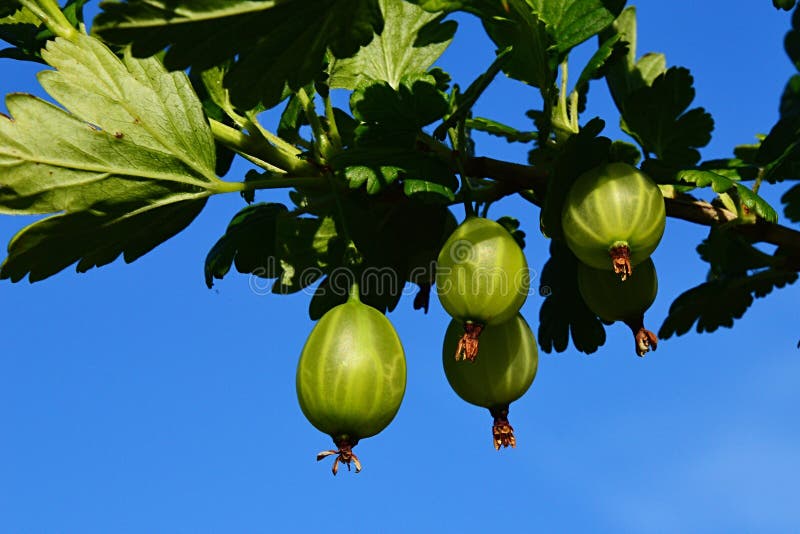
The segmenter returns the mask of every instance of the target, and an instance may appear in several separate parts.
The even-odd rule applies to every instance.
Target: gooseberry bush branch
[[[61,8],[52,0],[12,0],[0,6],[0,37],[11,45],[2,55],[49,65],[39,80],[58,107],[27,94],[7,97],[10,118],[0,118],[0,213],[49,215],[25,228],[11,240],[0,278],[42,280],[75,263],[79,273],[122,257],[132,262],[187,227],[213,194],[240,193],[249,204],[233,217],[204,265],[207,285],[234,269],[274,280],[274,293],[292,293],[318,283],[308,314],[315,320],[347,298],[327,291],[337,268],[349,265],[355,248],[364,268],[387,269],[419,286],[415,307],[424,308],[434,280],[410,276],[415,269],[434,260],[452,227],[451,205],[495,204],[516,194],[541,210],[541,231],[553,241],[540,283],[552,289],[540,311],[539,339],[544,350],[565,350],[570,340],[579,351],[592,352],[605,343],[604,324],[587,311],[571,277],[577,261],[565,245],[561,217],[571,184],[590,169],[616,162],[636,166],[660,186],[668,216],[709,227],[709,236],[697,249],[702,260],[709,263],[710,280],[677,296],[659,336],[730,327],[756,298],[795,281],[800,270],[800,232],[790,224],[800,222],[800,186],[794,184],[783,196],[784,225],[758,191],[798,179],[800,110],[797,74],[780,98],[781,119],[753,144],[735,147],[731,158],[702,161],[699,150],[709,142],[714,121],[702,107],[694,107],[693,79],[687,68],[669,67],[663,54],[636,52],[636,9],[622,1],[576,0],[509,0],[502,2],[439,0],[286,0],[281,2],[157,0],[106,1],[87,35],[81,11],[87,0],[70,0]],[[496,47],[496,58],[464,90],[435,64],[456,34],[455,12],[477,17]],[[531,128],[520,130],[474,114],[474,107],[501,73],[540,92],[542,107],[526,111]],[[604,120],[583,118],[590,85],[605,84],[618,108],[620,126],[633,142],[603,137]],[[502,161],[475,152],[479,132],[529,146],[527,163]],[[386,313],[397,307],[402,291],[362,287],[362,302]],[[287,188],[292,206],[270,201],[255,202],[255,192]],[[575,64],[569,52],[586,41],[596,41],[596,51],[585,65]],[[245,176],[222,181],[237,154],[255,165]],[[277,129],[265,127],[263,111],[280,111]],[[333,91],[349,94],[349,109],[334,106]],[[794,62],[800,55],[796,38],[787,39],[787,53]],[[789,32],[798,35],[800,16],[795,9]],[[507,227],[521,243],[521,230],[506,220]],[[774,253],[763,253],[757,243],[776,245]],[[774,2],[780,9],[793,10],[795,2]],[[567,71],[578,75],[570,90]]]

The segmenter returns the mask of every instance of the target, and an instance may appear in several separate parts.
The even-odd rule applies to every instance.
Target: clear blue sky
[[[732,330],[670,339],[642,360],[635,356],[627,327],[610,327],[608,344],[592,357],[574,352],[541,355],[539,374],[529,393],[511,407],[511,421],[517,430],[518,448],[494,452],[487,411],[464,404],[447,386],[441,367],[441,341],[448,319],[437,302],[427,316],[413,311],[408,297],[390,317],[405,345],[409,368],[407,395],[396,419],[384,432],[357,445],[365,470],[331,477],[328,465],[313,460],[331,441],[305,421],[295,400],[295,363],[310,329],[306,296],[281,297],[255,294],[244,275],[233,274],[208,291],[201,276],[205,255],[243,202],[232,195],[214,199],[189,229],[130,266],[121,261],[79,276],[71,269],[40,283],[0,284],[0,532],[478,532],[501,531],[709,532],[798,530],[797,481],[800,476],[800,432],[794,412],[800,401],[800,353],[797,349],[797,286],[760,299]],[[703,153],[706,158],[727,156],[732,145],[748,142],[775,123],[779,95],[793,68],[781,49],[790,15],[775,10],[769,1],[646,1],[639,2],[639,52],[664,51],[670,65],[688,66],[696,77],[697,103],[712,111],[717,124],[713,142]],[[706,231],[672,219],[655,258],[662,289],[646,321],[656,331],[675,295],[705,279],[705,267],[693,251]],[[462,26],[440,64],[465,86],[491,60],[492,50],[474,20],[461,17]],[[536,105],[535,92],[517,83],[502,79],[479,103],[479,113],[526,128],[522,112]],[[518,216],[529,236],[526,254],[532,269],[541,270],[548,244],[537,232],[538,212],[526,204],[508,200],[493,207],[491,216]],[[0,60],[0,90],[40,92],[33,74],[42,67]],[[605,85],[593,83],[586,119],[598,114],[608,119],[607,135],[620,136]],[[478,153],[524,162],[526,149],[491,139],[479,139]],[[2,217],[0,238],[4,243],[29,219]],[[522,310],[535,330],[541,298],[533,295]],[[229,175],[232,179],[247,169],[239,163]],[[777,202],[780,191],[767,191],[767,199]]]

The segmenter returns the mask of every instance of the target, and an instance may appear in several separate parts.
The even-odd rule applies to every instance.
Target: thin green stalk
[[[249,131],[260,134],[264,139],[288,155],[295,157],[299,156],[302,152],[295,147],[295,146],[269,131],[257,120],[255,113],[248,112],[245,124]]]
[[[326,159],[332,154],[332,147],[329,139],[325,132],[316,110],[313,100],[308,95],[303,88],[300,88],[296,94],[304,111],[308,122],[311,127],[314,137],[319,156]]]
[[[760,168],[752,188],[753,193],[758,194],[758,192],[762,183],[764,174],[764,167]]]
[[[329,93],[327,93],[323,98],[326,116],[328,123],[328,133],[333,149],[337,152],[342,150],[343,145],[339,131]]]
[[[240,154],[252,156],[284,171],[296,175],[311,175],[318,174],[316,167],[310,163],[294,155],[288,154],[269,144],[213,119],[209,119],[212,133],[215,139]]]
[[[78,32],[70,23],[66,18],[58,5],[52,0],[20,0],[20,4],[30,11],[46,25],[49,30],[53,32],[56,36],[70,40],[74,40],[77,36]]]
[[[476,209],[472,206],[473,194],[473,188],[468,176],[465,174],[463,159],[466,155],[463,153],[463,149],[465,134],[463,122],[457,124],[457,128],[448,128],[448,134],[451,144],[457,155],[455,159],[456,167],[461,178],[463,193],[463,201],[466,214],[466,217],[471,217],[476,215]]]
[[[354,281],[351,285],[349,289],[348,296],[348,301],[360,302],[360,291],[358,282]]]
[[[325,178],[318,176],[310,176],[296,177],[273,177],[255,180],[251,180],[242,182],[232,182],[220,181],[213,189],[215,193],[224,193],[241,192],[270,189],[305,187],[324,187],[326,183]]]
[[[556,137],[556,143],[562,142],[570,136],[579,132],[578,113],[578,91],[573,91],[569,96],[567,92],[568,78],[568,65],[566,59],[560,65],[561,71],[560,90],[558,96],[558,102],[556,107],[552,114],[552,122]]]

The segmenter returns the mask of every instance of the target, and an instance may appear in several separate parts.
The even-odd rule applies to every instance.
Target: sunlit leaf
[[[0,168],[3,177],[0,192],[0,214],[64,212],[24,228],[12,241],[0,275],[18,280],[30,271],[32,279],[41,279],[79,260],[78,270],[110,262],[122,252],[129,262],[184,228],[197,214],[208,196],[224,189],[216,175],[213,140],[200,103],[184,73],[167,73],[157,60],[120,59],[96,39],[80,34],[73,43],[60,38],[49,42],[41,57],[57,69],[39,74],[41,84],[66,110],[27,94],[11,94],[6,101],[11,117],[0,117]],[[73,247],[53,246],[53,242],[73,243]],[[152,228],[144,233],[138,229]]]
[[[404,0],[378,0],[384,19],[383,33],[374,37],[370,44],[364,47],[353,57],[333,61],[328,82],[331,88],[354,89],[366,81],[384,81],[397,90],[403,77],[426,72],[444,51],[452,40],[457,25],[454,21],[440,22],[441,14],[430,13]]]
[[[678,181],[695,184],[698,187],[711,187],[714,192],[719,193],[723,193],[728,192],[733,189],[738,196],[742,207],[752,212],[754,212],[768,222],[776,222],[778,218],[774,209],[762,198],[745,185],[714,172],[697,170],[687,170],[678,172]]]

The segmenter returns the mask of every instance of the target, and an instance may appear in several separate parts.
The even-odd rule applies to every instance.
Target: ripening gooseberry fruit
[[[580,263],[578,267],[578,288],[588,308],[602,319],[608,321],[622,321],[631,328],[635,339],[637,355],[644,356],[651,348],[656,351],[658,340],[656,335],[644,327],[643,320],[644,314],[654,301],[657,294],[658,284],[654,263],[649,257],[637,266],[636,272],[624,282],[611,271],[593,268]]]
[[[664,199],[658,186],[642,172],[628,164],[617,162],[592,169],[578,178],[569,191],[562,214],[562,225],[565,238],[570,249],[583,263],[598,269],[613,269],[623,281],[631,274],[633,267],[649,257],[657,246],[664,232],[666,220]]]
[[[329,310],[314,327],[304,347],[297,367],[296,388],[300,406],[307,419],[319,430],[331,436],[337,449],[320,452],[316,458],[320,460],[330,455],[337,455],[332,469],[335,476],[340,461],[347,465],[349,471],[351,461],[355,464],[357,473],[361,470],[361,464],[352,450],[359,440],[379,433],[391,422],[399,409],[406,388],[406,363],[403,348],[396,332],[387,318],[375,309],[360,302],[357,285],[353,285],[348,301]]]
[[[463,331],[460,341],[455,347],[455,360],[474,360],[478,353],[478,339],[485,326],[499,324],[514,317],[526,300],[530,282],[527,262],[522,251],[510,233],[499,223],[485,218],[469,217],[450,235],[439,253],[436,278],[437,292],[441,303],[447,313],[462,325]]]
[[[453,390],[464,400],[475,405],[488,408],[494,419],[493,438],[495,448],[511,446],[515,448],[516,442],[512,428],[508,420],[509,405],[521,397],[530,387],[536,375],[538,364],[538,349],[534,335],[522,315],[518,314],[513,318],[501,324],[488,326],[482,334],[480,358],[472,362],[458,362],[452,358],[453,349],[458,345],[462,327],[458,320],[452,320],[446,332],[443,347],[443,364],[446,377]]]

